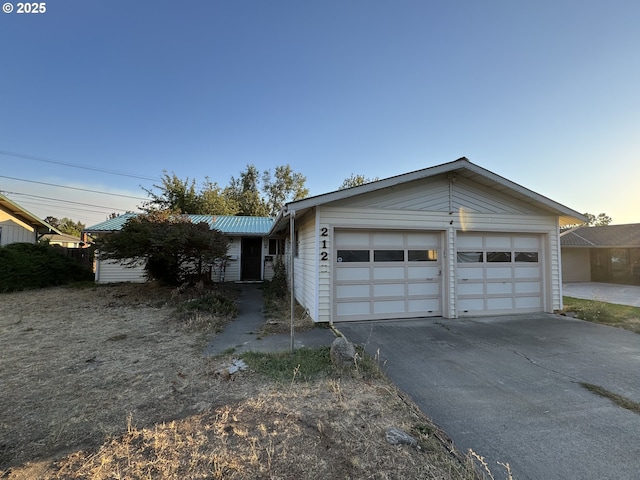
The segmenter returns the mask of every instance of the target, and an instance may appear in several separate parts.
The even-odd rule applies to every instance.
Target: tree
[[[308,197],[309,191],[305,186],[306,178],[303,174],[293,172],[289,164],[276,167],[273,178],[268,170],[263,173],[263,191],[266,196],[266,202],[271,216],[276,216],[286,202],[298,200]]]
[[[230,183],[227,191],[233,201],[237,202],[239,208],[238,215],[261,216],[269,216],[269,208],[267,204],[260,194],[259,181],[260,177],[259,172],[254,165],[247,165],[246,169],[240,173],[240,178],[231,177]]]
[[[71,218],[64,217],[61,219],[51,216],[47,216],[44,220],[45,222],[54,227],[63,233],[70,235],[76,236],[80,236],[81,232],[87,226],[79,221],[75,223]]]
[[[153,187],[161,191],[158,194],[151,190],[143,188],[152,199],[143,204],[142,209],[147,213],[166,210],[177,213],[199,214],[201,207],[201,200],[195,186],[195,180],[181,179],[174,173],[170,175],[164,170],[160,185],[153,184]]]
[[[228,240],[219,230],[211,230],[208,224],[204,222],[196,224],[192,223],[187,217],[167,211],[161,211],[133,217],[127,220],[120,231],[103,236],[95,242],[102,258],[117,260],[130,267],[144,261],[146,272],[149,278],[175,285],[187,280],[190,275],[196,274],[201,275],[203,271],[203,266],[213,263],[214,259],[226,256],[228,247]]]
[[[612,222],[612,218],[605,214],[606,213],[601,213],[596,216],[588,212],[583,214],[588,218],[587,226],[604,226],[608,225]]]
[[[350,188],[373,182],[379,180],[379,177],[371,178],[366,177],[363,175],[357,175],[352,173],[351,176],[345,179],[339,188],[339,190]]]

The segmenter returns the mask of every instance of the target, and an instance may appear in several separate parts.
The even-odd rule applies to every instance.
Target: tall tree
[[[237,202],[238,208],[238,215],[261,216],[269,216],[269,209],[267,204],[261,196],[259,187],[260,175],[258,170],[255,166],[251,164],[241,173],[239,178],[231,177],[227,191],[233,201]]]
[[[352,173],[350,177],[346,178],[340,186],[339,190],[350,188],[379,180],[379,177],[369,178],[359,174],[357,175]]]
[[[263,173],[263,191],[266,196],[266,202],[271,216],[276,216],[286,202],[303,199],[309,195],[309,190],[305,187],[306,177],[300,173],[293,172],[289,164],[276,167],[273,178],[268,170]]]
[[[159,190],[159,194],[150,189],[143,188],[150,198],[150,200],[144,203],[141,208],[147,213],[155,211],[170,211],[174,213],[195,214],[200,213],[201,207],[201,200],[195,185],[195,180],[181,179],[174,173],[170,175],[164,170],[160,185],[153,184],[153,188]]]

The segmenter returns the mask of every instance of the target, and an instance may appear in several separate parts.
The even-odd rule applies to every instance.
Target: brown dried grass
[[[377,478],[475,478],[475,473],[447,443],[446,437],[384,378],[358,378],[346,375],[312,382],[279,384],[251,372],[238,373],[230,381],[213,374],[226,359],[202,358],[202,349],[222,321],[215,320],[205,328],[192,328],[175,314],[176,292],[147,285],[124,285],[77,290],[64,288],[0,295],[0,342],[3,346],[0,362],[0,412],[0,478],[88,479],[183,478]],[[421,449],[386,444],[384,430],[392,426],[405,429],[419,439]]]

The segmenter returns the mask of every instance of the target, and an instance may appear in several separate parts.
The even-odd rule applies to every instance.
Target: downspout
[[[289,213],[290,241],[291,246],[290,277],[290,322],[291,345],[290,344],[291,353],[294,353],[294,345],[295,333],[294,329],[295,319],[295,304],[294,281],[294,275],[295,269],[294,265],[296,250],[295,227],[295,210],[290,210]]]

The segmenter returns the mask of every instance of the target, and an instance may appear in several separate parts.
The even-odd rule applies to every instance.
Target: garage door
[[[514,313],[535,312],[543,310],[543,290],[542,243],[540,236],[515,236],[492,234],[475,234],[457,233],[457,303],[458,315]]]
[[[421,316],[441,316],[441,290],[440,233],[434,232],[367,231],[336,230],[334,234],[334,266],[334,320],[339,321],[396,318],[407,318]]]

